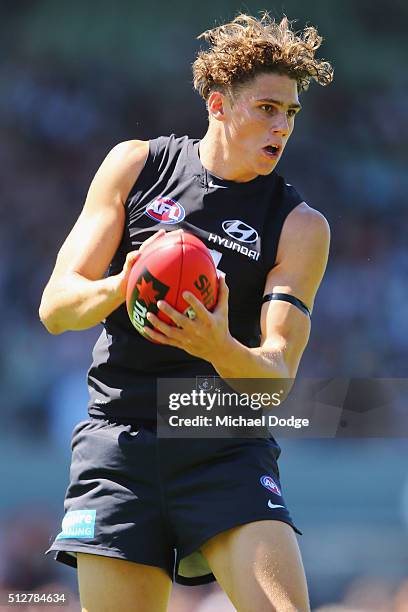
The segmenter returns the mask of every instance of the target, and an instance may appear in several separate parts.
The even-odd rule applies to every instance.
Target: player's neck
[[[222,131],[213,129],[211,124],[205,135],[200,142],[199,153],[201,162],[208,172],[222,179],[240,182],[248,182],[257,176],[243,169],[234,157]]]

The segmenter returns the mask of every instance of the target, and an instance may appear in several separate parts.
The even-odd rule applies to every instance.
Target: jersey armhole
[[[277,265],[276,258],[282,230],[287,217],[294,209],[304,201],[302,197],[293,186],[285,182],[284,178],[278,175],[278,187],[275,193],[278,195],[280,205],[274,209],[272,206],[267,219],[267,225],[270,229],[268,234],[269,242],[272,246],[263,257],[266,274]]]
[[[129,203],[136,194],[143,189],[143,184],[149,183],[152,179],[156,180],[153,174],[158,172],[160,159],[159,157],[161,141],[166,139],[162,137],[148,140],[148,154],[139,175],[133,184],[130,190],[125,203],[125,208],[128,208]]]

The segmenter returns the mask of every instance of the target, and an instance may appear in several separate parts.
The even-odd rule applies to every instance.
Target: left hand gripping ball
[[[153,327],[147,319],[147,313],[151,312],[170,325],[174,325],[173,321],[162,312],[158,310],[157,304],[158,300],[164,300],[177,310],[193,319],[196,315],[191,307],[182,297],[184,290],[193,293],[210,311],[216,306],[218,291],[218,281],[216,269],[209,250],[202,241],[190,233],[176,231],[169,233],[155,241],[145,249],[133,266],[128,279],[126,301],[127,309],[130,319],[136,330],[147,338],[144,333],[144,326]]]

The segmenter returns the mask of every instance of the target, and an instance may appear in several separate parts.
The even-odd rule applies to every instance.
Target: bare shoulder
[[[302,202],[289,213],[285,223],[288,231],[301,234],[306,234],[311,238],[314,236],[330,237],[330,230],[328,222],[325,216],[319,211],[309,206],[306,202]]]
[[[149,141],[133,140],[126,141],[121,142],[112,148],[105,159],[101,167],[105,165],[105,170],[115,171],[121,175],[125,175],[129,173],[133,176],[135,172],[140,172],[146,161],[149,150]]]
[[[329,225],[324,215],[302,202],[287,217],[282,228],[275,265],[268,274],[266,283],[265,292],[273,291],[293,294],[307,304],[310,310],[312,310],[316,293],[324,274],[328,259],[330,240],[330,232]]]
[[[118,193],[118,200],[124,203],[133,185],[139,176],[146,162],[149,150],[149,141],[129,140],[120,143],[113,147],[107,155],[99,168],[91,185],[91,192],[95,188],[106,190],[107,194],[109,191]]]
[[[305,251],[313,254],[317,257],[319,253],[326,258],[330,242],[330,228],[327,220],[324,215],[304,202],[302,202],[290,212],[286,219],[282,229],[277,256],[277,262],[281,261],[289,253],[296,255],[305,254]]]
[[[114,162],[122,164],[130,164],[138,163],[142,160],[144,161],[147,156],[149,148],[149,141],[135,140],[123,141],[114,146],[107,156]]]

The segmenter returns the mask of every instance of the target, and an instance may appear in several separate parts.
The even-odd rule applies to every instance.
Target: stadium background
[[[408,5],[402,0],[387,3],[365,0],[319,0],[239,5],[229,0],[209,4],[179,0],[149,4],[123,0],[74,3],[26,0],[15,2],[4,0],[0,3],[2,30],[0,41],[0,170],[1,174],[0,251],[1,348],[0,359],[1,408],[0,459],[1,484],[0,521],[0,591],[37,590],[52,583],[72,591],[72,609],[77,609],[75,573],[42,556],[51,534],[58,531],[68,473],[70,430],[75,422],[86,417],[85,373],[97,329],[54,337],[47,334],[36,317],[41,291],[51,271],[58,248],[79,213],[92,175],[109,149],[122,139],[151,137],[172,132],[200,137],[207,126],[204,105],[192,89],[190,67],[200,43],[194,38],[204,30],[233,17],[238,10],[254,13],[265,7],[278,17],[284,12],[302,27],[307,21],[318,26],[326,40],[321,53],[335,64],[335,83],[326,89],[314,85],[303,97],[304,108],[291,141],[278,170],[303,193],[305,199],[329,218],[333,235],[329,267],[315,306],[311,339],[298,374],[305,377],[406,377],[408,360],[407,207],[408,76],[402,58],[406,37]],[[281,467],[290,507],[305,535],[300,539],[314,610],[335,602],[340,610],[408,610],[408,514],[407,439],[381,439],[284,440]],[[231,610],[215,587],[176,588],[171,610]]]

